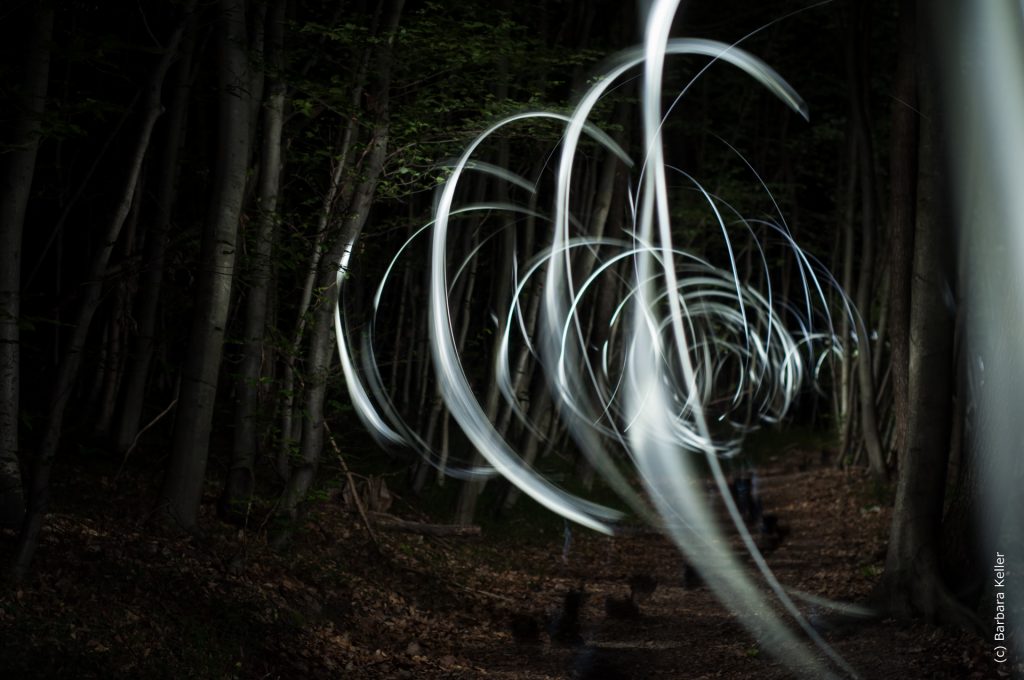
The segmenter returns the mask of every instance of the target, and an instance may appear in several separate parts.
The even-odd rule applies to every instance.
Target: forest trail
[[[270,550],[259,527],[269,508],[253,512],[253,529],[246,532],[213,519],[214,487],[204,500],[204,533],[190,537],[157,535],[141,527],[144,480],[89,479],[91,494],[57,506],[42,539],[37,576],[17,589],[0,593],[0,635],[5,641],[0,677],[37,678],[383,678],[399,680],[494,678],[534,680],[788,678],[788,670],[763,650],[705,587],[684,587],[682,557],[665,538],[647,529],[611,538],[576,528],[566,564],[562,562],[563,532],[560,523],[527,519],[528,512],[485,526],[482,538],[441,538],[380,531],[375,551],[357,515],[345,509],[335,493],[311,505],[302,530],[284,553]],[[863,601],[879,576],[890,510],[872,498],[867,478],[827,468],[803,470],[763,470],[761,485],[764,510],[777,515],[790,534],[767,558],[781,582],[790,588],[852,602]],[[829,642],[866,678],[999,678],[983,640],[919,624],[909,626],[883,621]],[[568,590],[581,586],[588,592],[579,619],[583,647],[554,644],[543,630],[545,618],[558,611]],[[637,619],[609,618],[604,599],[629,597],[631,578],[639,574],[656,578],[657,588],[640,606]],[[512,623],[532,619],[534,641],[516,642]],[[413,520],[430,519],[399,499],[392,511]],[[13,548],[12,534],[0,543],[5,552]]]
[[[703,585],[683,584],[685,563],[675,548],[659,534],[640,532],[633,535],[611,538],[589,535],[571,556],[568,568],[550,578],[565,589],[582,583],[589,595],[581,623],[585,645],[571,650],[548,643],[511,645],[499,654],[489,645],[464,651],[485,669],[488,677],[610,679],[793,678],[787,668],[765,652],[734,616]],[[831,469],[807,471],[775,469],[762,471],[761,492],[765,512],[776,514],[787,536],[765,555],[774,573],[786,587],[846,602],[864,602],[881,572],[890,511],[867,494],[868,480]],[[980,642],[969,636],[918,625],[906,626],[887,620],[826,638],[864,678],[975,678],[999,677],[981,656]],[[610,618],[605,610],[605,598],[628,598],[630,574],[652,574],[659,583],[651,598],[639,605],[640,616],[628,619]],[[559,608],[548,591],[548,612]],[[731,533],[734,546],[740,548],[735,528]],[[746,567],[754,571],[748,557]]]

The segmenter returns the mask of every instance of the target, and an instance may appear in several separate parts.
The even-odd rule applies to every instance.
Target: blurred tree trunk
[[[277,207],[282,165],[282,137],[285,85],[282,79],[283,57],[283,32],[286,13],[286,0],[277,0],[270,16],[268,30],[268,64],[271,80],[263,115],[263,133],[260,165],[261,171],[257,202],[258,222],[250,257],[249,286],[245,300],[242,362],[237,376],[236,393],[235,426],[232,461],[225,488],[220,501],[221,515],[242,516],[252,497],[255,485],[255,462],[259,439],[260,397],[262,381],[265,372],[264,343],[267,321],[272,252],[278,218]]]
[[[511,301],[512,293],[513,261],[515,257],[515,226],[511,219],[504,217],[499,227],[502,246],[493,255],[498,258],[498,264],[490,280],[492,288],[491,309],[495,312],[497,320],[493,332],[490,352],[486,363],[489,369],[499,353],[505,331],[507,317],[504,313]],[[456,508],[455,523],[461,525],[472,524],[479,497],[487,483],[487,479],[469,479],[462,482]],[[487,419],[501,435],[505,434],[497,421],[502,402],[497,380],[489,379],[488,384],[485,409]],[[497,101],[505,101],[507,97],[508,75],[507,60],[501,58],[499,62],[498,85],[496,95]],[[505,169],[510,166],[508,140],[502,140],[499,145],[497,164]],[[509,199],[508,185],[500,179],[496,186],[496,198],[499,203],[507,203]],[[474,450],[472,465],[478,468],[486,463],[480,451]],[[472,303],[471,296],[466,297],[466,307]]]
[[[1024,552],[1024,496],[1020,492],[1024,479],[1024,460],[1021,456],[1024,422],[1020,415],[1020,396],[1024,373],[1020,344],[1024,332],[1021,216],[1024,212],[1019,163],[1024,154],[1019,118],[1024,106],[1023,88],[1024,8],[1018,3],[922,2],[917,5],[927,49],[921,73],[938,74],[931,82],[942,84],[943,106],[950,122],[941,140],[948,144],[959,231],[958,258],[962,274],[962,315],[966,331],[962,336],[966,390],[957,397],[970,426],[964,435],[954,431],[950,439],[964,438],[971,448],[951,466],[956,481],[946,518],[946,533],[961,533],[960,541],[944,541],[941,554],[949,575],[965,579],[948,585],[970,591],[971,579],[980,581],[982,619],[975,629],[991,640],[993,601],[1006,594],[1006,647],[996,661],[1024,659],[1024,641],[1019,634],[1020,603],[1013,594],[1024,591],[1024,572],[1017,567]],[[1007,564],[1006,581],[993,579],[993,556],[1002,553]],[[956,563],[960,559],[968,570],[957,574]],[[931,117],[927,109],[921,119],[925,126]]]
[[[37,12],[28,36],[28,44],[24,53],[25,74],[19,94],[21,111],[15,120],[9,141],[14,148],[7,153],[0,177],[0,298],[0,527],[16,527],[21,523],[25,509],[19,460],[20,346],[20,293],[22,236],[26,210],[32,184],[40,138],[49,76],[50,50],[54,13],[53,8],[46,3]]]
[[[494,275],[491,279],[493,292],[490,297],[492,310],[495,310],[498,321],[494,328],[489,352],[484,362],[487,370],[492,370],[494,359],[498,356],[507,318],[502,311],[510,304],[512,289],[512,259],[515,252],[513,226],[507,222],[503,222],[501,235],[503,246],[498,248],[495,256],[499,258]],[[472,525],[478,499],[487,483],[487,479],[468,479],[461,484],[454,521],[460,525]],[[504,434],[497,421],[502,400],[497,381],[489,377],[484,411],[487,419],[500,435]],[[482,454],[474,449],[472,465],[478,468],[486,463]],[[498,161],[501,167],[507,167],[507,154],[503,154],[504,158]],[[508,196],[506,191],[499,190],[499,203]],[[467,297],[467,306],[472,301]]]
[[[183,366],[179,401],[169,462],[161,493],[160,510],[186,530],[195,527],[203,489],[218,379],[233,280],[238,225],[246,182],[250,145],[250,69],[246,46],[246,4],[244,0],[221,0],[219,4],[220,44],[218,147],[209,211],[203,237],[201,269],[197,276],[198,288],[186,358]]]
[[[527,419],[536,430],[524,429],[523,461],[526,466],[531,467],[535,464],[540,452],[541,445],[549,442],[544,436],[549,433],[555,410],[550,394],[546,378],[539,374],[534,376],[533,387],[530,393],[530,402]],[[521,489],[515,485],[509,485],[502,503],[501,508],[506,511],[512,509],[522,494]]]
[[[447,465],[450,453],[444,435],[450,416],[435,379],[431,386],[434,390],[429,413],[424,407],[420,413],[428,413],[422,428],[425,432],[424,441],[428,447],[433,446],[438,423],[442,421],[442,436],[436,468],[426,460],[421,461],[414,477],[413,490],[417,496],[422,493],[430,471],[436,469],[438,486],[444,486]],[[456,347],[465,347],[471,320],[473,298],[479,271],[480,257],[475,257],[471,261],[467,270],[451,288],[448,296],[450,308],[458,309],[462,320],[455,339]],[[463,230],[463,252],[469,252],[476,248],[480,241],[479,219],[475,219],[470,227]],[[474,202],[481,203],[485,200],[485,183],[483,175],[476,181]],[[421,344],[424,356],[429,355],[430,338],[425,334]],[[424,377],[420,403],[426,404],[427,381]],[[429,360],[422,362],[425,376],[432,364]],[[422,294],[426,297],[429,293],[424,290]]]
[[[192,64],[196,41],[195,15],[188,20],[169,107],[164,119],[165,131],[157,170],[154,213],[151,226],[147,231],[143,253],[143,267],[135,313],[137,328],[120,397],[120,407],[114,430],[113,442],[115,453],[124,454],[131,447],[139,433],[151,362],[156,342],[158,313],[164,274],[166,246],[173,219],[173,208],[177,195],[176,186],[180,168],[179,159],[186,132],[186,121],[192,81]]]
[[[117,205],[87,272],[71,336],[63,352],[51,392],[41,444],[32,461],[28,511],[22,525],[14,571],[15,579],[21,579],[27,574],[38,540],[44,517],[49,505],[50,477],[53,461],[60,443],[65,410],[74,388],[89,330],[103,293],[103,281],[110,258],[131,209],[154,127],[163,110],[161,102],[162,87],[166,74],[177,55],[184,28],[184,21],[174,32],[146,88],[139,131],[129,158],[126,175]],[[186,8],[186,14],[191,13],[194,2]]]

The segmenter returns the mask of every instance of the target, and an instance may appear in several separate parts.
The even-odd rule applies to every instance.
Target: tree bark
[[[121,390],[120,407],[114,430],[113,442],[115,453],[124,454],[133,445],[139,433],[151,361],[156,343],[158,313],[164,274],[166,245],[173,219],[173,207],[177,196],[176,185],[179,174],[179,158],[186,131],[186,120],[192,80],[192,64],[196,41],[195,19],[193,14],[187,21],[180,58],[177,64],[175,80],[171,102],[164,118],[165,130],[156,183],[154,213],[143,251],[143,268],[135,314],[137,329],[129,359],[125,382]]]
[[[249,61],[246,52],[246,9],[244,0],[221,0],[219,4],[221,45],[219,77],[218,153],[207,221],[203,236],[201,270],[198,275],[198,289],[186,359],[182,371],[181,389],[169,463],[160,496],[160,511],[184,529],[192,530],[196,525],[203,488],[223,344],[233,281],[238,224],[245,187],[250,145]]]
[[[254,246],[252,250],[249,287],[245,301],[245,318],[243,336],[243,356],[236,384],[235,428],[231,466],[220,502],[221,514],[238,518],[250,503],[255,486],[255,462],[259,439],[260,390],[264,373],[264,338],[266,332],[272,252],[278,218],[277,207],[282,165],[282,136],[285,87],[281,73],[283,66],[283,31],[287,0],[278,0],[270,15],[268,30],[268,64],[271,71],[271,81],[263,114],[263,136],[260,166],[261,170],[258,203],[259,212]]]
[[[890,149],[889,260],[890,284],[890,349],[892,369],[894,436],[893,449],[903,451],[906,439],[908,416],[909,324],[911,305],[911,274],[913,261],[918,141],[917,76],[916,0],[901,0],[899,4],[899,48],[893,99]]]
[[[982,515],[981,500],[984,494],[980,468],[986,461],[980,460],[971,443],[965,441],[966,422],[969,411],[974,411],[976,404],[967,404],[970,394],[963,352],[964,305],[961,299],[956,320],[956,339],[954,353],[957,359],[956,388],[950,439],[949,484],[949,499],[942,525],[941,573],[960,601],[973,609],[987,584],[988,576],[981,537],[975,529],[976,518]]]
[[[28,572],[49,503],[49,484],[53,461],[60,443],[65,409],[71,396],[91,324],[103,293],[103,279],[110,258],[131,208],[154,126],[162,112],[161,97],[163,81],[177,53],[184,28],[183,22],[174,32],[147,86],[140,129],[128,163],[127,173],[117,206],[87,273],[71,336],[61,358],[51,392],[42,442],[33,459],[28,511],[22,524],[13,573],[16,579],[22,579]],[[192,4],[185,11],[191,13]]]
[[[843,351],[840,358],[840,372],[837,398],[838,404],[838,415],[840,464],[851,454],[852,424],[852,375],[851,321],[844,307],[840,322],[839,336],[844,344]],[[846,185],[845,207],[844,212],[840,255],[842,259],[841,289],[848,294],[853,285],[854,233],[854,206],[856,198],[856,180],[857,174],[854,168],[857,162],[858,148],[851,133],[847,147],[849,152],[846,162],[849,174]]]
[[[313,243],[300,298],[291,347],[282,364],[281,393],[283,397],[279,413],[280,438],[277,455],[277,470],[282,482],[287,483],[291,472],[291,463],[296,444],[302,437],[295,424],[298,413],[299,391],[296,386],[296,375],[295,362],[300,353],[305,334],[309,312],[324,250],[323,245],[339,205],[349,199],[347,174],[351,168],[353,147],[356,141],[359,127],[358,117],[352,115],[345,122],[337,158],[332,168],[330,180],[320,208]],[[357,109],[364,94],[371,50],[367,49],[360,62],[352,91],[351,106]]]
[[[90,404],[95,405],[94,432],[98,437],[109,437],[127,362],[125,346],[131,321],[131,277],[118,277],[112,284],[113,291],[107,294],[109,311],[107,315],[103,356],[96,369],[96,399],[90,399]],[[135,250],[141,210],[146,190],[146,175],[142,172],[136,185],[131,211],[121,235],[121,262],[125,263],[131,259]]]
[[[860,189],[861,246],[856,301],[859,314],[857,333],[860,339],[858,346],[857,369],[860,423],[863,441],[867,453],[870,470],[878,482],[884,482],[888,476],[878,430],[871,342],[870,325],[873,296],[874,264],[875,206],[876,188],[873,147],[866,105],[865,41],[869,36],[867,3],[858,0],[850,3],[853,17],[848,37],[848,64],[851,99],[851,123],[857,148],[857,170]]]
[[[881,591],[882,603],[892,615],[903,618],[921,614],[929,619],[961,624],[970,618],[947,590],[940,572],[940,537],[952,417],[954,312],[946,305],[946,292],[953,280],[951,251],[952,235],[944,218],[948,213],[939,172],[938,126],[932,93],[923,87],[920,93],[922,120],[915,247],[911,293],[910,328],[909,401],[906,445],[900,456],[896,499]]]
[[[22,236],[27,205],[32,184],[42,128],[42,121],[49,77],[50,49],[54,12],[51,6],[45,5],[37,12],[31,28],[25,53],[25,70],[21,100],[22,113],[16,119],[11,132],[11,142],[17,147],[7,153],[0,186],[0,527],[17,527],[22,520],[25,510],[19,459],[20,341],[20,293]]]
[[[502,225],[503,232],[501,236],[504,247],[498,248],[495,255],[500,260],[492,281],[494,291],[491,297],[492,309],[497,310],[498,320],[492,336],[491,350],[486,359],[486,366],[493,366],[493,359],[498,356],[504,332],[506,318],[503,313],[510,301],[512,290],[512,260],[515,252],[513,226],[505,220]],[[487,483],[487,479],[468,479],[461,484],[455,515],[455,523],[461,525],[472,525],[478,499]],[[496,380],[488,380],[488,390],[485,405],[485,413],[488,421],[494,424],[500,434],[504,434],[496,422],[501,402],[501,397]],[[476,467],[485,464],[484,456],[475,449],[472,458],[472,465]],[[508,167],[507,149],[498,163],[503,167]],[[507,200],[507,189],[499,189],[498,201]],[[472,301],[467,298],[467,306]]]
[[[313,483],[324,441],[324,404],[329,366],[335,349],[332,321],[338,300],[337,279],[341,260],[347,249],[354,247],[366,223],[386,157],[390,125],[389,95],[392,65],[392,51],[404,0],[389,0],[383,17],[381,37],[374,50],[374,69],[369,98],[373,123],[361,172],[362,179],[355,188],[340,229],[321,261],[317,283],[322,293],[314,312],[314,324],[306,357],[307,378],[305,388],[305,410],[302,426],[302,436],[298,458],[289,477],[283,494],[279,513],[289,520],[294,520],[300,502],[305,499]],[[279,545],[287,537],[291,527],[283,527],[283,531],[273,541]]]

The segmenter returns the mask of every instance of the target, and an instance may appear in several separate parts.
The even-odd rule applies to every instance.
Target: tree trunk
[[[960,601],[973,609],[988,581],[987,561],[984,557],[979,532],[975,530],[975,522],[981,512],[981,499],[984,495],[979,470],[984,461],[977,458],[977,453],[964,437],[968,410],[973,411],[976,405],[967,403],[970,393],[966,371],[966,362],[962,360],[963,346],[964,303],[960,300],[956,322],[957,332],[954,353],[957,358],[956,389],[950,438],[949,491],[950,497],[943,520],[941,560],[942,574]]]
[[[188,19],[170,105],[164,119],[166,125],[156,182],[155,209],[151,227],[146,236],[143,259],[143,268],[135,314],[137,329],[129,359],[125,382],[121,390],[120,407],[113,439],[114,451],[123,455],[134,443],[139,433],[151,361],[156,341],[158,312],[164,273],[164,261],[167,241],[173,218],[172,213],[176,197],[176,184],[179,173],[179,157],[184,138],[192,78],[192,63],[196,40],[195,19],[194,15]]]
[[[264,337],[266,331],[272,251],[278,218],[276,213],[282,165],[282,133],[285,86],[281,76],[283,65],[283,31],[287,0],[278,0],[270,16],[268,31],[268,62],[272,79],[263,113],[263,135],[258,207],[259,213],[251,266],[249,287],[245,302],[245,318],[243,336],[243,355],[236,386],[235,428],[231,466],[220,504],[221,515],[243,515],[251,500],[255,485],[255,462],[259,439],[260,389],[264,372]]]
[[[1024,327],[1024,269],[1021,265],[1024,240],[1020,217],[1024,214],[1024,194],[1021,190],[1020,160],[1024,155],[1024,137],[1021,133],[1020,112],[1024,110],[1024,11],[1019,3],[950,2],[920,3],[917,11],[937,19],[928,34],[936,55],[942,60],[937,81],[945,85],[943,102],[950,112],[951,170],[956,182],[961,251],[965,253],[967,352],[971,380],[970,437],[979,490],[980,519],[971,527],[981,548],[987,586],[984,598],[985,637],[994,641],[994,660],[1006,668],[1005,676],[1015,675],[1011,664],[1024,658],[1024,639],[1020,634],[1021,607],[1018,593],[1024,592],[1024,571],[1019,566],[1024,556],[1024,462],[1021,455],[1024,427],[1020,412],[1021,386],[1024,382],[1024,363],[1020,350]],[[993,636],[993,605],[1006,605],[994,611],[1004,625],[1005,636]],[[991,566],[1006,564],[1006,572],[994,573]]]
[[[848,34],[848,74],[851,96],[851,124],[858,149],[856,156],[861,198],[860,208],[861,234],[860,265],[856,296],[856,306],[859,313],[857,333],[860,340],[858,344],[857,371],[861,431],[871,471],[877,482],[885,482],[887,475],[884,457],[878,431],[874,377],[871,355],[870,325],[873,297],[874,264],[875,204],[876,188],[873,147],[866,105],[865,41],[869,38],[867,3],[858,0],[850,3],[853,16]]]
[[[491,345],[491,350],[486,359],[487,368],[493,367],[493,359],[497,356],[504,331],[504,318],[501,311],[508,302],[511,285],[511,248],[506,240],[505,256],[499,255],[503,261],[498,268],[495,281],[497,289],[496,295],[492,298],[494,309],[498,310],[499,322],[495,328]],[[487,482],[487,479],[467,479],[462,483],[456,506],[455,523],[461,525],[472,525],[475,515],[477,502]],[[499,434],[503,434],[498,427],[497,420],[501,399],[496,381],[488,378],[488,390],[485,406],[486,419],[495,426]],[[472,465],[477,468],[485,463],[483,455],[474,449]]]
[[[249,65],[246,50],[245,0],[219,0],[221,49],[219,78],[218,153],[207,221],[204,233],[196,303],[186,358],[182,371],[181,389],[169,463],[161,492],[160,509],[170,519],[187,530],[196,527],[203,488],[222,351],[232,288],[238,224],[245,187],[250,144],[249,103]]]
[[[106,327],[106,338],[103,351],[103,360],[99,362],[96,373],[97,398],[89,403],[95,405],[94,432],[98,437],[109,437],[127,361],[125,346],[131,319],[131,285],[129,277],[118,277],[113,283],[114,290],[107,295],[109,312]],[[146,177],[143,173],[136,185],[130,215],[123,230],[121,254],[122,263],[132,259],[139,224],[139,218],[146,190]]]
[[[307,318],[313,299],[314,288],[320,269],[324,242],[338,206],[349,198],[345,189],[352,160],[352,153],[359,127],[358,117],[350,116],[345,122],[342,138],[332,170],[330,180],[320,208],[313,243],[300,298],[291,348],[282,363],[282,400],[279,413],[280,440],[278,444],[276,467],[282,482],[288,483],[294,449],[301,435],[294,423],[299,412],[297,395],[295,361],[301,350],[307,323]],[[363,54],[355,79],[351,101],[352,109],[358,109],[365,90],[365,83],[370,57],[370,49]]]
[[[87,273],[71,337],[63,353],[51,393],[42,442],[33,460],[28,512],[22,525],[13,577],[21,580],[28,572],[49,503],[49,484],[53,461],[60,442],[65,409],[73,391],[90,326],[103,293],[103,279],[109,260],[131,207],[154,126],[163,109],[161,103],[162,86],[167,72],[177,53],[184,28],[182,23],[174,33],[147,87],[140,129],[129,159],[127,174],[117,206]],[[191,4],[185,11],[191,13]]]
[[[543,436],[549,431],[553,417],[554,407],[552,403],[546,379],[542,375],[534,378],[534,388],[531,392],[528,419],[535,431],[525,430],[526,439],[523,448],[523,460],[526,466],[532,467],[537,459],[541,445],[547,441]],[[501,505],[504,510],[510,510],[518,500],[522,493],[520,487],[511,484]]]
[[[844,461],[851,453],[850,442],[852,438],[851,396],[853,387],[851,377],[852,371],[851,320],[843,307],[838,334],[844,345],[840,360],[840,377],[838,387],[838,416],[840,461]],[[856,174],[855,168],[859,151],[851,133],[847,147],[849,152],[845,162],[849,175],[847,179],[841,245],[839,254],[842,258],[841,289],[848,294],[853,285],[854,257],[854,208],[856,197]]]
[[[493,366],[494,358],[498,356],[505,328],[506,318],[502,312],[510,302],[512,285],[512,260],[514,256],[514,241],[513,226],[505,221],[502,226],[504,232],[502,236],[504,247],[497,249],[495,256],[501,260],[492,279],[494,292],[491,298],[493,310],[497,310],[498,322],[493,333],[490,352],[485,359],[488,367]],[[455,523],[461,525],[469,525],[473,523],[477,502],[487,482],[487,479],[469,479],[462,482],[456,508]],[[497,418],[502,399],[496,381],[489,378],[485,409],[487,420],[497,428]],[[483,455],[474,449],[472,460],[474,468],[485,464]],[[505,154],[503,167],[507,167],[507,155]],[[498,200],[502,201],[502,196],[500,191]],[[470,301],[467,297],[467,307]],[[503,434],[499,428],[499,434]]]
[[[918,130],[916,55],[917,48],[915,0],[901,0],[899,4],[899,51],[893,98],[890,149],[890,197],[889,214],[890,338],[892,373],[894,437],[893,448],[902,452],[906,439],[908,412],[909,329],[916,193]]]
[[[909,402],[906,446],[900,456],[896,498],[885,569],[881,586],[882,604],[897,618],[921,614],[932,620],[963,622],[965,613],[945,587],[940,570],[940,536],[952,416],[954,318],[944,295],[953,279],[950,246],[953,237],[943,217],[948,213],[939,176],[938,124],[935,119],[938,113],[928,89],[921,89],[922,120],[915,247],[911,295],[910,328]]]
[[[461,309],[462,321],[456,340],[457,346],[464,348],[470,324],[472,300],[478,276],[479,258],[473,258],[467,272],[462,275],[449,294],[452,306]],[[433,384],[434,391],[430,410],[425,422],[425,432],[424,441],[428,447],[433,445],[438,422],[443,419],[442,430],[448,426],[449,415],[437,384]],[[424,460],[418,469],[413,482],[413,491],[417,496],[421,494],[431,469],[436,469]],[[442,444],[440,454],[436,467],[438,485],[443,487],[448,459],[448,452]],[[479,232],[474,223],[473,227],[465,230],[463,239],[467,252],[478,244]],[[424,377],[420,404],[426,404],[426,387],[427,381]],[[483,202],[483,181],[478,182],[478,201]],[[432,364],[428,358],[422,362],[424,375]],[[423,345],[429,344],[429,339],[424,335]],[[430,351],[425,349],[424,356]],[[427,409],[420,409],[422,414]]]
[[[279,513],[291,521],[296,517],[299,503],[306,497],[313,483],[324,439],[324,404],[330,360],[335,349],[332,320],[337,306],[339,265],[343,256],[354,248],[367,219],[386,158],[390,121],[389,96],[393,44],[404,0],[391,0],[387,5],[381,35],[386,37],[374,48],[374,74],[370,98],[373,124],[361,173],[362,178],[354,191],[339,233],[322,259],[317,282],[322,294],[314,313],[314,325],[306,358],[307,378],[305,388],[305,411],[302,424],[302,438],[297,462],[288,479],[282,498]],[[273,541],[279,545],[288,536],[289,526]]]
[[[15,148],[7,152],[0,187],[0,527],[17,527],[24,516],[24,499],[19,462],[20,339],[20,303],[21,249],[24,220],[32,183],[42,127],[42,120],[49,76],[50,49],[54,12],[51,6],[45,5],[36,12],[24,54],[26,68],[23,85],[22,115],[15,119],[10,140]]]

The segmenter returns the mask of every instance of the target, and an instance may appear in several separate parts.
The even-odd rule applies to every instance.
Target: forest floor
[[[703,587],[683,588],[683,559],[665,539],[647,530],[612,538],[577,529],[564,562],[562,523],[549,521],[543,532],[517,514],[494,526],[485,523],[482,537],[435,537],[379,531],[376,549],[359,518],[330,493],[314,504],[287,550],[271,550],[256,517],[247,532],[215,520],[210,495],[202,534],[183,538],[156,534],[144,524],[138,485],[76,472],[75,495],[57,493],[31,580],[0,593],[0,678],[610,678],[787,678],[791,674],[747,633],[738,620]],[[865,478],[828,468],[788,469],[766,469],[761,486],[765,510],[777,515],[790,534],[767,558],[780,581],[791,588],[839,600],[863,601],[879,577],[890,510],[875,499]],[[991,661],[988,644],[973,634],[884,620],[825,637],[863,678],[996,678],[1010,675]],[[559,646],[530,628],[558,610],[568,589],[581,586],[587,593],[580,622],[584,647]],[[639,573],[653,576],[658,585],[634,619],[608,618],[604,598],[629,596],[629,579]],[[430,519],[399,498],[390,511],[411,520]],[[0,544],[5,561],[12,555],[13,534],[6,534]]]

